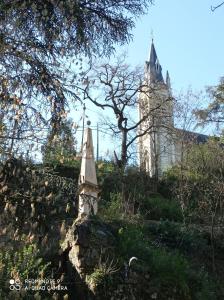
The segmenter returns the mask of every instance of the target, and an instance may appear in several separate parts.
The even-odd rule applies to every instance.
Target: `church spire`
[[[154,83],[159,82],[164,83],[162,72],[162,68],[159,62],[156,52],[153,39],[152,38],[151,48],[149,56],[149,59],[147,63],[147,70],[149,74],[150,83]]]
[[[154,40],[152,39],[151,47],[149,55],[149,63],[151,64],[155,64],[157,59],[157,56],[154,44]]]
[[[171,89],[171,85],[169,73],[167,70],[166,77],[166,84],[169,89]]]

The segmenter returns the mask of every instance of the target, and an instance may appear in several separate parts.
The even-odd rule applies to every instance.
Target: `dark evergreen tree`
[[[20,95],[27,105],[33,105],[34,100],[39,103],[37,113],[44,107],[52,107],[52,126],[56,132],[57,123],[60,123],[66,104],[66,97],[76,96],[70,88],[72,80],[80,75],[83,61],[77,61],[78,67],[71,77],[67,75],[71,69],[71,60],[80,55],[84,55],[89,58],[93,55],[109,55],[114,49],[114,44],[122,44],[128,42],[131,37],[130,31],[134,26],[133,18],[143,14],[151,1],[147,0],[104,0],[100,1],[72,0],[65,0],[61,1],[51,0],[40,1],[32,0],[11,1],[3,0],[0,4],[0,63],[1,69],[0,80],[2,84],[0,91],[0,101],[8,101],[14,95]]]
[[[70,121],[63,121],[58,129],[56,135],[52,130],[48,136],[47,141],[44,147],[43,148],[43,161],[44,163],[63,164],[71,164],[75,159],[76,155],[76,151],[75,147],[76,143],[72,130],[72,122]]]

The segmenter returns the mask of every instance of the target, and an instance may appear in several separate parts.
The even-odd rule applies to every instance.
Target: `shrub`
[[[147,259],[149,254],[149,242],[144,234],[143,228],[139,223],[138,225],[132,224],[124,224],[124,226],[119,229],[118,234],[118,249],[120,256],[127,260],[128,259],[133,256],[141,257],[143,259]]]
[[[112,283],[112,275],[118,272],[119,271],[118,262],[108,256],[106,258],[101,255],[100,255],[98,263],[94,269],[94,271],[86,276],[86,281],[89,286],[93,289],[99,285],[104,285]]]
[[[74,179],[77,183],[79,177],[81,165],[81,161],[76,161],[74,160],[68,164],[66,163],[62,164],[57,162],[58,163],[52,164],[49,163],[45,165],[49,167],[52,169],[52,174],[56,174],[61,177],[64,177]]]
[[[214,223],[222,225],[223,221],[223,211],[224,187],[223,183],[224,169],[224,159],[223,144],[215,139],[209,139],[206,143],[202,144],[192,145],[185,151],[183,159],[179,164],[170,169],[164,176],[163,181],[173,182],[172,187],[173,195],[179,202],[183,212],[184,222],[190,222],[193,220],[195,222],[211,223],[209,225],[214,225]]]
[[[191,229],[184,227],[180,227],[180,225],[168,221],[164,221],[156,225],[155,223],[145,225],[145,232],[150,236],[153,241],[152,243],[158,247],[167,247],[173,249],[177,249],[185,254],[195,255],[203,255],[201,254],[207,255],[209,248],[207,239],[197,230]]]
[[[150,280],[147,290],[158,299],[162,300],[173,299],[189,300],[192,299],[196,300],[200,299],[216,299],[216,286],[209,278],[206,272],[202,269],[198,270],[197,267],[191,265],[187,258],[175,250],[170,251],[164,244],[159,246],[154,243],[147,232],[147,228],[139,225],[127,224],[120,229],[118,235],[118,252],[127,263],[131,256],[137,256],[138,260],[133,266],[132,270],[140,271],[144,274],[148,273]],[[187,247],[187,241],[185,245]],[[215,296],[211,298],[211,295]]]
[[[176,221],[178,222],[183,220],[182,215],[181,209],[179,204],[176,200],[166,199],[159,195],[154,195],[143,200],[143,205],[142,203],[141,210],[142,214],[144,214],[146,219],[157,220],[161,220],[161,219],[165,220]]]
[[[122,219],[121,204],[121,195],[118,193],[110,193],[110,202],[104,200],[100,200],[99,205],[99,215],[100,215],[102,219],[109,221]]]
[[[16,251],[13,249],[6,249],[0,251],[0,293],[1,299],[18,299],[18,293],[22,299],[24,295],[30,295],[34,293],[30,290],[25,291],[25,279],[31,278],[34,279],[39,279],[44,278],[48,270],[50,263],[45,263],[43,259],[39,256],[39,252],[35,244],[30,244],[23,247]],[[20,283],[20,287],[22,287],[19,292],[16,290],[17,295],[13,295],[15,291],[10,292],[9,285],[10,287],[10,279],[18,280]]]

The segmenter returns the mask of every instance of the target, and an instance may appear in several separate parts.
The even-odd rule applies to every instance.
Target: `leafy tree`
[[[114,50],[113,45],[127,43],[131,37],[130,31],[134,26],[133,17],[136,17],[146,12],[148,6],[151,1],[147,0],[137,1],[139,0],[97,1],[86,1],[82,0],[76,1],[68,0],[58,1],[54,0],[38,1],[29,0],[15,1],[2,0],[0,4],[0,24],[1,28],[0,43],[0,51],[1,79],[2,85],[0,93],[1,102],[11,100],[13,96],[18,96],[25,101],[24,105],[32,104],[34,99],[38,101],[48,99],[48,104],[45,100],[45,105],[49,104],[53,106],[52,124],[54,128],[60,120],[65,108],[67,95],[71,96],[71,92],[65,70],[70,68],[68,59],[76,57],[80,54],[84,54],[90,57],[94,54],[97,55],[108,55]],[[80,61],[76,63],[82,65]]]
[[[218,129],[222,129],[224,127],[222,127],[224,123],[224,82],[222,81],[221,81],[218,86],[208,88],[208,95],[212,98],[212,102],[210,103],[206,109],[196,110],[196,115],[198,118],[201,124],[215,123]]]
[[[76,155],[76,153],[75,146],[76,142],[73,135],[72,128],[72,123],[71,121],[67,121],[62,123],[57,131],[55,135],[51,130],[51,132],[48,137],[46,145],[43,148],[43,159],[44,163],[60,163],[62,164],[71,163],[72,160],[73,162]]]
[[[29,0],[13,1],[3,0],[0,4],[0,24],[1,28],[0,41],[0,64],[1,68],[0,81],[0,102],[18,107],[17,97],[24,110],[31,110],[25,119],[23,113],[14,124],[13,139],[15,139],[15,135],[21,122],[28,123],[30,119],[37,120],[41,123],[51,114],[51,127],[56,133],[58,125],[66,114],[65,107],[72,98],[77,99],[78,95],[73,92],[71,86],[73,81],[83,76],[83,63],[81,59],[73,61],[82,55],[90,58],[94,55],[108,55],[112,53],[114,44],[122,44],[128,42],[131,37],[130,31],[134,26],[133,17],[137,17],[146,12],[151,0],[107,0],[103,1],[69,0],[58,1],[54,0],[39,1]],[[34,129],[32,123],[29,129]],[[74,75],[73,64],[76,70]]]

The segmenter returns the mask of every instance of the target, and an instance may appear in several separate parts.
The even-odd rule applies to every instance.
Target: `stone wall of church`
[[[156,108],[154,112],[150,114],[148,119],[145,123],[141,125],[141,130],[145,130],[146,126],[154,125],[154,129],[153,129],[151,134],[147,134],[139,139],[139,154],[140,166],[148,172],[151,176],[155,175],[157,168],[158,170],[158,175],[161,176],[164,171],[173,164],[174,158],[174,154],[175,148],[172,141],[171,142],[170,134],[167,129],[166,131],[163,126],[172,127],[173,125],[173,109],[172,104],[167,100],[170,95],[170,92],[168,88],[165,84],[158,84],[157,86],[153,85],[150,91],[149,97],[145,95],[141,95],[140,98],[144,106],[144,109],[152,110]],[[139,118],[140,118],[146,113],[140,110],[143,108],[140,105],[139,112]]]
[[[172,166],[175,162],[175,156],[174,158],[175,152],[175,146],[171,136],[169,132],[164,131],[160,133],[160,157],[159,176],[161,176],[162,175],[164,171],[165,171]]]

